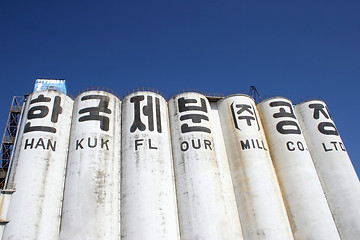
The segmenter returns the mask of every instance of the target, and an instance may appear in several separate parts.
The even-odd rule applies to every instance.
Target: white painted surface
[[[122,156],[121,217],[122,239],[127,239],[131,240],[138,239],[152,239],[157,240],[180,239],[179,233],[177,210],[170,137],[169,128],[167,104],[164,98],[156,93],[148,92],[136,92],[125,97],[122,102]]]
[[[233,95],[223,99],[218,102],[218,109],[226,147],[239,213],[244,239],[261,239],[288,240],[293,238],[279,186],[271,160],[266,141],[259,116],[256,109],[253,99],[246,95]]]
[[[11,196],[13,192],[12,190],[3,190],[0,195],[0,239],[2,239],[3,232],[6,224],[7,224],[8,220],[7,215],[10,203],[11,197]]]
[[[73,100],[66,96],[55,91],[42,91],[31,94],[28,99],[30,105],[25,118],[25,123],[30,125],[21,127],[23,130],[16,147],[18,162],[15,169],[16,173],[11,183],[9,182],[8,186],[15,186],[16,191],[12,196],[8,212],[8,220],[10,221],[6,226],[4,232],[3,239],[58,239],[64,181],[64,174],[68,150],[69,138]],[[33,128],[40,126],[46,127],[41,129]],[[60,103],[59,107],[54,108],[58,103]],[[26,132],[27,129],[32,131]]]
[[[232,235],[231,239],[243,239],[239,216],[236,201],[234,190],[232,182],[230,170],[225,145],[222,132],[221,125],[218,113],[217,102],[210,102],[209,118],[212,126],[212,130],[214,146],[216,157],[218,164],[221,182],[226,213],[228,217],[228,224],[231,229]]]
[[[301,103],[295,106],[295,111],[298,116],[301,128],[308,144],[309,149],[331,211],[342,240],[352,240],[359,239],[360,233],[360,210],[359,206],[360,200],[360,187],[358,178],[347,153],[346,149],[324,102],[320,100],[314,100]],[[354,121],[354,132],[356,127]]]
[[[184,93],[176,96],[169,101],[169,108],[173,148],[175,175],[179,214],[180,230],[182,239],[186,240],[197,239],[242,239],[238,229],[234,229],[233,221],[234,217],[226,211],[228,206],[225,202],[225,195],[228,188],[224,189],[223,179],[216,156],[211,124],[209,120],[209,116],[210,106],[205,96],[197,93]]]
[[[300,240],[316,239],[317,240],[340,239],[319,180],[306,143],[293,109],[291,101],[285,98],[277,97],[263,101],[257,106],[262,120],[269,146],[271,155],[280,184],[285,202],[287,207],[288,217],[292,227],[294,238]]]
[[[76,97],[74,105],[67,170],[61,226],[60,239],[68,240],[89,239],[120,239],[120,173],[121,111],[120,100],[112,94],[101,91],[91,91],[83,93]]]
[[[241,229],[238,223],[240,217],[244,239],[293,239],[288,221],[259,116],[252,99],[243,95],[228,96],[217,104],[205,102],[207,112],[196,109],[179,113],[175,100],[182,96],[196,99],[196,103],[187,103],[186,106],[201,106],[200,98],[206,98],[200,94],[190,93],[179,95],[170,101],[171,108],[173,149],[171,143],[167,104],[161,96],[150,92],[132,93],[124,99],[122,137],[120,133],[120,118],[119,99],[108,105],[118,109],[116,115],[111,115],[110,127],[108,132],[99,131],[99,121],[95,120],[74,123],[71,136],[70,155],[66,192],[61,229],[61,239],[119,239],[119,174],[119,160],[108,165],[110,159],[120,159],[120,141],[124,146],[122,157],[122,239],[180,239],[172,156],[174,150],[179,201],[181,234],[181,239],[242,239]],[[58,239],[65,166],[68,147],[73,101],[68,97],[53,91],[44,91],[30,95],[25,107],[7,185],[8,189],[16,188],[11,201],[6,200],[4,204],[10,204],[7,218],[11,221],[5,226],[3,239]],[[295,109],[329,205],[342,239],[357,239],[360,234],[359,182],[340,137],[332,134],[324,134],[319,131],[319,124],[324,123],[323,132],[334,133],[333,121],[328,116],[326,105],[321,101],[310,101],[297,105]],[[338,239],[327,214],[323,215],[324,205],[317,206],[318,183],[314,183],[314,171],[310,170],[309,155],[306,151],[297,152],[302,145],[306,149],[303,138],[289,136],[277,138],[278,133],[270,133],[270,150],[277,153],[273,159],[277,169],[296,239]],[[56,133],[37,131],[24,132],[26,122],[36,126],[56,127]],[[51,122],[55,95],[61,98],[61,112],[55,122]],[[210,132],[193,132],[181,133],[181,127],[185,122],[189,127],[200,126],[210,129]],[[258,115],[252,115],[246,109],[240,113],[232,112],[231,103],[251,105],[249,109]],[[144,125],[139,125],[132,130],[135,117],[134,106],[138,104],[139,118]],[[210,121],[205,119],[179,118],[190,113],[206,115]],[[50,110],[44,118],[35,118],[43,111],[32,107],[46,106]],[[314,106],[309,108],[310,103],[322,105],[318,118],[314,119]],[[50,98],[50,102],[33,102],[41,93]],[[76,103],[92,107],[94,103],[100,100],[88,100]],[[237,205],[234,204],[234,193],[231,189],[229,166],[231,170]],[[277,121],[264,121],[274,131]],[[81,151],[76,150],[76,141],[83,138]],[[129,101],[134,96],[144,96],[143,100]],[[27,119],[29,109],[35,115],[34,119]],[[74,119],[89,113],[79,114],[76,109]],[[158,118],[161,123],[161,132],[158,126]],[[110,115],[99,112],[103,117]],[[218,124],[221,116],[221,128]],[[223,141],[224,136],[226,153]]]

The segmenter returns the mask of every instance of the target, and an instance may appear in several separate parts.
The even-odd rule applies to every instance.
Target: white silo
[[[8,218],[9,222],[6,226],[3,235],[3,239],[57,239],[59,233],[61,209],[63,194],[65,168],[68,150],[69,139],[73,101],[67,96],[61,93],[49,90],[32,93],[28,99],[28,106],[27,111],[24,116],[25,124],[19,133],[16,149],[17,163],[11,170],[16,172],[8,182],[8,186],[14,186],[16,191],[12,194],[8,212]]]
[[[244,239],[261,239],[288,240],[293,238],[286,212],[280,189],[272,163],[259,116],[253,99],[246,95],[239,94],[226,97],[218,102],[218,109],[222,127],[235,192],[237,203]]]
[[[295,111],[298,117],[300,125],[312,157],[316,170],[321,182],[326,198],[339,233],[342,239],[358,239],[360,235],[360,210],[359,206],[360,200],[360,188],[359,181],[337,129],[330,115],[326,104],[320,100],[311,100],[299,104],[295,106]]]
[[[87,239],[119,239],[120,235],[120,147],[121,137],[121,102],[117,97],[109,93],[101,91],[89,91],[81,94],[76,97],[74,104],[68,160],[61,225],[60,239],[68,240]]]
[[[271,155],[287,208],[288,216],[295,239],[303,240],[312,239],[322,240],[335,239],[340,239],[319,180],[306,143],[293,109],[292,101],[282,97],[268,99],[263,101],[257,105],[263,124]]]
[[[164,98],[158,94],[151,92],[143,91],[130,94],[123,99],[122,104],[122,162],[121,175],[122,179],[121,190],[121,231],[122,239],[152,239],[157,240],[180,239],[179,232],[175,188],[172,157],[167,104]]]
[[[242,239],[240,232],[240,226],[234,231],[232,223],[233,219],[227,211],[224,196],[224,191],[218,163],[215,152],[215,148],[212,133],[212,127],[209,116],[210,106],[208,101],[205,96],[197,93],[182,93],[169,100],[169,108],[174,161],[175,177],[178,205],[179,213],[180,231],[182,239],[186,240],[197,239]]]
[[[242,239],[242,234],[241,227],[236,201],[234,190],[232,182],[229,164],[227,155],[219,117],[217,104],[216,102],[221,99],[210,99],[208,98],[210,106],[209,113],[209,121],[211,122],[214,147],[216,157],[218,164],[223,194],[226,214],[227,214],[229,221],[229,226],[233,235],[230,239]]]
[[[0,196],[0,239],[2,239],[3,233],[5,226],[8,222],[7,213],[8,212],[9,206],[11,200],[11,196],[14,191],[12,190],[2,190]]]

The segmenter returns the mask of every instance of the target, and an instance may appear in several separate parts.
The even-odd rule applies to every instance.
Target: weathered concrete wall
[[[243,238],[242,233],[240,221],[238,213],[234,189],[232,182],[229,164],[222,132],[220,119],[218,113],[218,108],[216,102],[210,102],[209,119],[212,126],[213,141],[216,157],[218,164],[223,194],[226,214],[228,215],[228,223],[233,235],[231,239],[239,239]]]
[[[136,92],[125,97],[122,102],[122,166],[121,175],[122,179],[121,192],[121,219],[122,239],[126,240],[139,239],[151,239],[158,240],[179,239],[178,219],[171,147],[167,103],[163,97],[153,92]]]
[[[339,232],[342,239],[358,239],[360,235],[360,210],[359,206],[360,198],[360,186],[358,178],[350,160],[345,147],[342,141],[339,133],[329,113],[327,106],[323,101],[317,100],[314,100],[301,103],[295,106],[295,111],[298,116],[300,125],[306,140],[315,166],[327,199],[331,211]]]
[[[278,97],[262,101],[258,107],[268,142],[271,155],[280,184],[287,209],[289,219],[295,239],[303,240],[312,239],[324,240],[331,239],[340,239],[319,180],[307,146],[292,106],[292,102],[285,98]]]
[[[213,132],[209,117],[210,107],[209,103],[205,96],[197,93],[183,93],[176,96],[169,101],[169,108],[173,148],[175,176],[179,214],[180,230],[182,239],[190,240],[193,239],[242,239],[239,233],[240,225],[234,230],[232,226],[233,217],[227,212],[222,182],[222,178],[220,174],[219,164],[217,160],[212,132]]]
[[[60,239],[68,240],[89,239],[117,239],[120,235],[120,181],[121,113],[121,103],[119,99],[113,95],[109,93],[101,91],[91,91],[83,93],[76,97],[74,104],[70,142],[64,198],[61,226]]]
[[[65,169],[68,150],[73,101],[67,96],[54,91],[40,91],[32,94],[27,101],[29,105],[25,120],[23,130],[20,134],[16,149],[17,163],[12,170],[16,172],[8,185],[14,187],[16,191],[12,195],[8,213],[8,218],[9,222],[5,227],[3,239],[57,239],[59,231],[62,199],[65,174]]]
[[[223,99],[218,102],[219,114],[231,171],[237,202],[238,209],[244,237],[244,239],[259,239],[288,240],[293,238],[279,186],[271,160],[267,144],[260,119],[253,99],[246,95],[234,95]]]
[[[91,91],[82,93],[73,101],[68,97],[55,91],[42,91],[31,94],[24,109],[6,186],[9,194],[3,195],[0,204],[0,237],[4,229],[2,239],[127,239],[185,239],[237,239],[241,240],[264,239],[284,240],[299,239],[339,239],[338,231],[342,239],[357,239],[360,234],[360,211],[357,205],[360,201],[359,182],[341,139],[324,103],[320,101],[310,101],[295,106],[295,113],[289,100],[282,98],[268,99],[258,105],[260,116],[252,98],[246,95],[232,95],[219,101],[197,93],[182,93],[167,101],[159,94],[147,91],[135,92],[125,97],[122,102],[112,94],[101,91]]]

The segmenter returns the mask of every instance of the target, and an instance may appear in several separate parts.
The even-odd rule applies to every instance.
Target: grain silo
[[[169,100],[169,108],[174,161],[175,178],[179,213],[180,230],[182,239],[188,240],[195,239],[242,239],[240,232],[240,225],[235,232],[230,221],[234,218],[226,211],[223,186],[218,163],[215,152],[214,143],[212,133],[212,127],[209,117],[210,106],[206,97],[198,93],[191,92],[180,94]]]
[[[342,141],[323,101],[311,101],[300,104],[293,110],[291,102],[284,98],[275,98],[264,101],[257,107],[261,109],[260,116],[252,97],[240,94],[224,97],[212,97],[193,92],[176,95],[168,102],[159,94],[149,91],[134,92],[126,96],[122,101],[106,91],[87,91],[77,96],[74,103],[66,94],[64,80],[37,79],[36,87],[21,110],[10,110],[9,114],[11,134],[3,138],[1,153],[0,185],[5,184],[0,196],[0,239],[101,239],[112,240],[127,239],[178,239],[215,239],[263,239],[285,240],[310,238],[317,239],[338,239],[334,225],[340,233],[340,239],[357,239],[359,235],[359,183]],[[318,205],[321,189],[314,168],[318,175],[327,200]],[[269,144],[266,139],[262,124],[264,124]],[[2,149],[14,151],[12,155]],[[330,207],[324,215],[327,203]],[[335,221],[331,221],[330,210]]]
[[[214,147],[219,170],[225,207],[226,214],[228,215],[229,222],[229,226],[234,235],[233,239],[236,239],[242,237],[241,225],[240,222],[233,185],[232,182],[229,164],[222,132],[220,119],[219,117],[218,110],[217,101],[221,99],[220,97],[206,97],[209,101],[210,105],[209,114],[209,120],[211,123],[212,127],[213,143]]]
[[[49,90],[33,92],[28,99],[26,110],[24,117],[24,124],[19,132],[15,155],[16,155],[16,163],[11,169],[14,173],[8,183],[8,187],[14,186],[15,192],[12,194],[7,217],[10,221],[6,225],[4,230],[3,239],[57,239],[59,231],[60,223],[61,204],[63,196],[63,192],[65,168],[68,149],[68,142],[70,131],[71,117],[73,105],[73,100],[64,94],[56,91]]]
[[[60,239],[68,240],[87,239],[117,239],[120,235],[120,159],[121,125],[121,104],[119,99],[115,96],[107,92],[101,91],[88,91],[77,96],[74,103],[70,141],[62,216]]]
[[[121,189],[121,219],[122,239],[152,239],[156,240],[179,239],[179,234],[175,186],[174,179],[169,126],[167,102],[160,94],[143,91],[130,94],[123,99],[122,104],[122,163],[121,176],[122,180]]]
[[[326,196],[327,200],[341,238],[344,239],[358,239],[360,235],[360,210],[359,206],[360,198],[360,188],[359,181],[338,131],[330,115],[326,104],[320,100],[311,100],[299,104],[295,106],[295,111],[298,116],[301,129],[302,129],[316,169]]]
[[[310,155],[309,151],[293,109],[291,101],[285,98],[279,97],[263,100],[262,102],[257,105],[261,117],[268,142],[271,155],[287,208],[288,216],[295,239],[301,240],[314,239],[322,240],[335,239],[340,239],[328,206],[318,177]]]
[[[218,102],[218,108],[232,177],[244,239],[265,239],[288,240],[293,238],[279,186],[271,160],[268,148],[258,113],[256,109],[254,100],[250,96],[238,94],[230,96],[223,99]]]

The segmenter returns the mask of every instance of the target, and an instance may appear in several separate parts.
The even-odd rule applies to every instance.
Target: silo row
[[[333,220],[328,206],[318,177],[304,138],[290,101],[284,98],[273,98],[262,102],[258,106],[268,141],[270,151],[287,209],[289,219],[295,239],[339,239],[338,233]]]
[[[314,102],[298,111],[289,100],[282,98],[269,99],[258,105],[259,113],[253,99],[245,95],[233,95],[212,103],[203,95],[196,93],[185,93],[177,95],[168,101],[156,93],[146,91],[133,93],[125,97],[122,102],[114,95],[101,91],[93,91],[82,93],[73,101],[65,95],[52,91],[33,93],[29,98],[20,130],[8,186],[16,185],[16,189],[11,198],[8,216],[10,221],[5,227],[3,239],[58,239],[74,239],[272,239],[340,239],[355,239],[359,230],[359,213],[352,209],[359,200],[359,183],[345,149],[324,103]],[[320,119],[317,128],[321,135],[318,139],[313,134],[314,120]],[[322,135],[337,137],[323,140]],[[341,192],[344,199],[336,195],[337,191]],[[325,163],[330,157],[331,167]],[[335,172],[338,182],[331,175]]]
[[[267,144],[259,115],[255,106],[254,100],[245,95],[234,95],[223,99],[218,102],[219,114],[222,126],[226,149],[228,154],[231,173],[238,209],[240,219],[243,231],[244,239],[293,239],[280,189],[271,160]]]
[[[338,231],[341,239],[358,239],[360,235],[360,210],[359,206],[360,198],[360,191],[359,180],[353,167],[338,131],[332,119],[325,103],[319,100],[312,100],[295,105],[295,110],[302,128],[304,135],[306,141],[323,188],[329,206]]]

